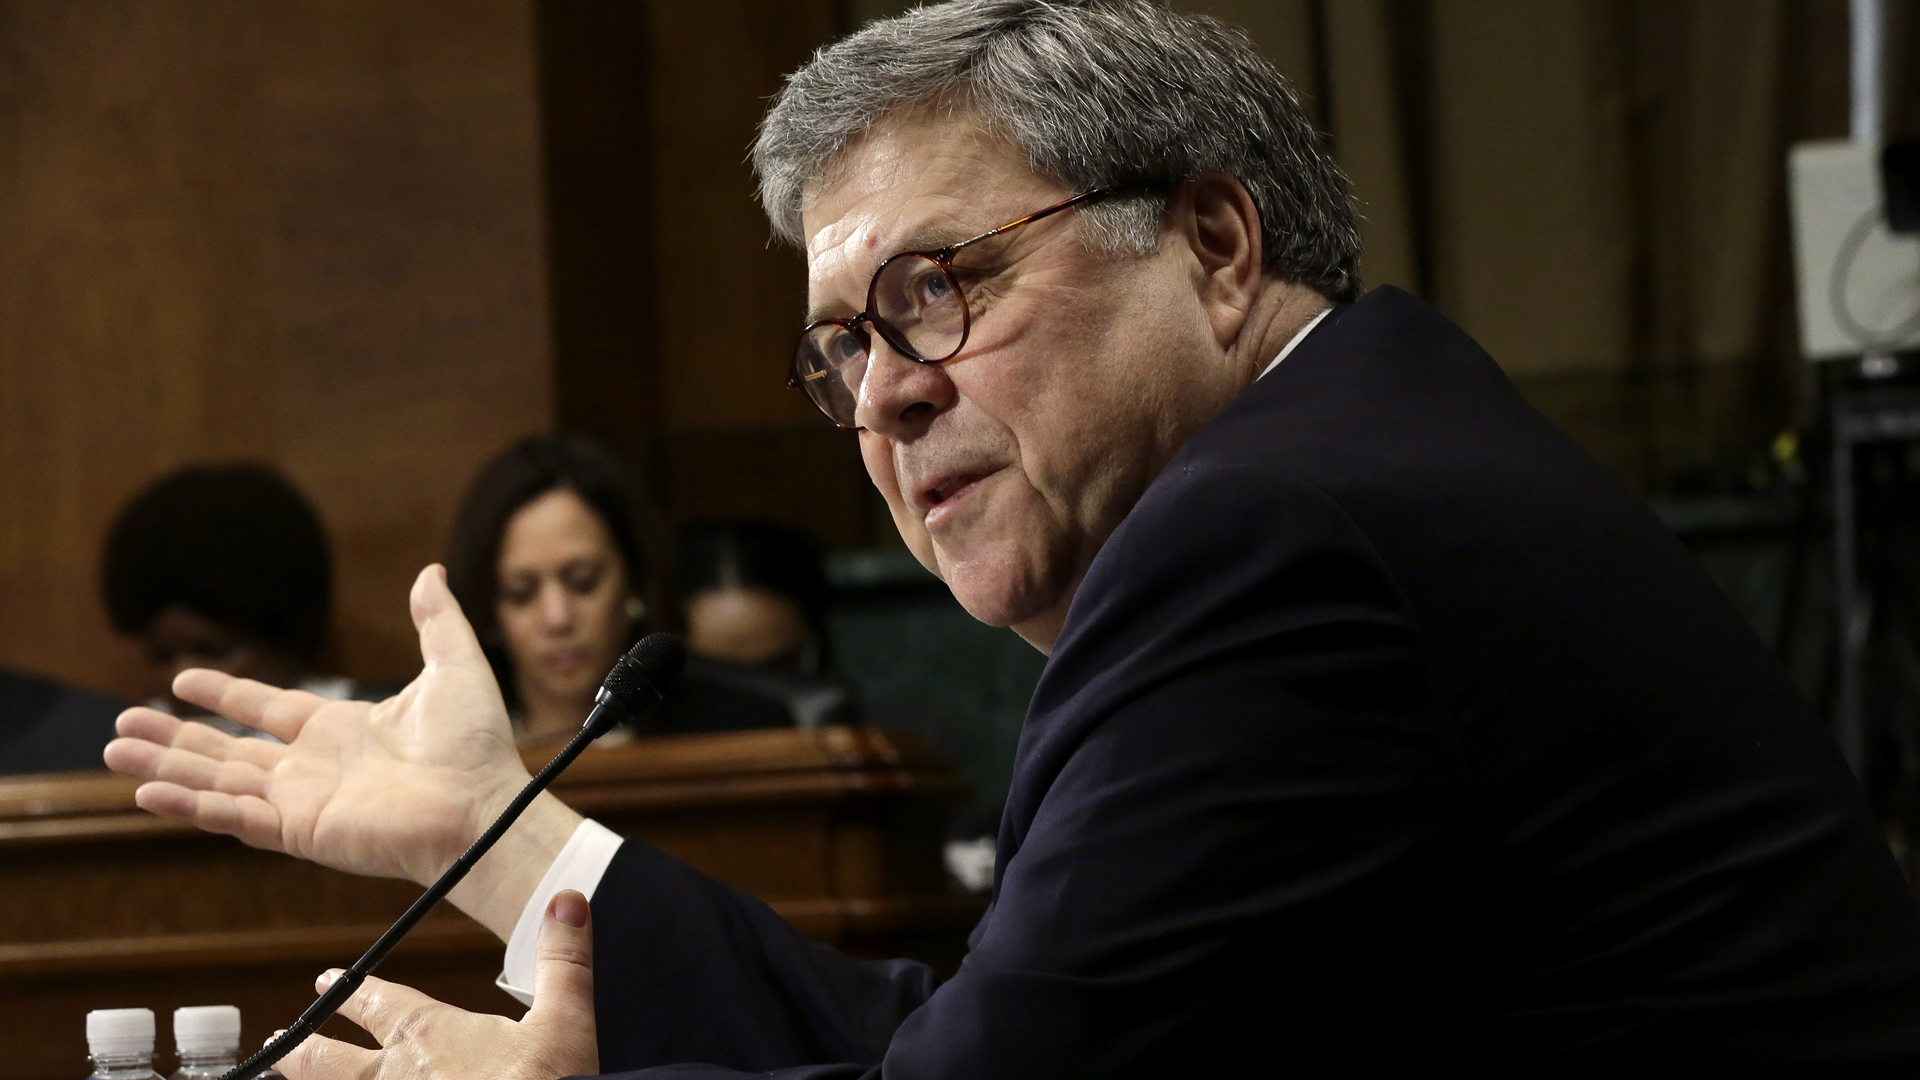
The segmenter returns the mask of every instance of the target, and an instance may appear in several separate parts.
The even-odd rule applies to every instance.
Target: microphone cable
[[[660,631],[643,638],[615,664],[596,696],[596,705],[578,733],[522,789],[494,821],[412,906],[290,1026],[220,1080],[252,1080],[284,1057],[330,1019],[387,955],[466,874],[511,826],[530,803],[595,740],[622,721],[664,698],[678,679],[685,662],[685,648],[676,636]]]

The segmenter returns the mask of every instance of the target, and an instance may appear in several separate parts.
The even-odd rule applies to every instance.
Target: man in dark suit
[[[826,1077],[1193,1076],[1379,1070],[1437,1063],[1497,1073],[1906,1075],[1920,1070],[1920,917],[1832,746],[1751,634],[1647,512],[1522,403],[1484,353],[1445,320],[1391,288],[1359,297],[1352,217],[1339,179],[1278,74],[1218,25],[1134,0],[980,0],[920,10],[826,50],[788,82],[755,155],[775,228],[807,247],[813,312],[793,373],[827,417],[851,429],[907,543],[980,619],[1013,627],[1051,657],[1029,713],[1000,837],[996,897],[958,974],[943,984],[913,963],[859,965],[796,936],[762,904],[541,800],[454,899],[510,941],[504,986],[537,991],[521,1024],[471,1016],[374,979],[342,1010],[383,1041],[380,1053],[314,1039],[283,1065],[293,1079],[479,1071],[530,1079],[598,1069]],[[338,866],[430,880],[525,777],[504,754],[506,722],[466,625],[431,571],[413,594],[428,667],[417,692],[366,711],[201,672],[181,677],[180,694],[289,739],[290,747],[251,747],[134,711],[108,760],[146,778],[142,806]]]

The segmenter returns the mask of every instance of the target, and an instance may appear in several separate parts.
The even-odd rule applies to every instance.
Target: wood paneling
[[[560,425],[591,435],[645,471],[673,521],[720,517],[770,518],[812,530],[831,548],[896,541],[871,491],[853,439],[824,423],[783,381],[804,301],[805,269],[798,252],[772,243],[746,158],[757,124],[783,76],[829,39],[836,23],[829,0],[777,3],[758,0],[620,5],[587,0],[540,0],[538,10],[555,352],[555,407]]]
[[[667,511],[677,521],[717,517],[766,517],[811,530],[831,548],[897,542],[891,523],[872,511],[873,498],[853,437],[828,426],[804,399],[783,385],[805,302],[805,267],[800,252],[774,241],[757,201],[746,157],[764,110],[784,77],[836,33],[835,5],[827,1],[733,0],[695,5],[655,0],[647,6],[654,60],[649,81],[652,136],[660,418],[654,470]]]
[[[100,541],[117,507],[148,480],[185,461],[254,457],[280,466],[315,499],[335,542],[339,668],[366,679],[404,676],[417,664],[404,593],[417,567],[437,557],[459,488],[484,456],[515,435],[547,426],[552,415],[529,0],[493,0],[450,6],[423,0],[79,0],[56,3],[0,2],[0,662],[123,693],[134,683],[132,651],[111,638],[94,584]]]
[[[44,1080],[81,1074],[86,1010],[145,1005],[162,1014],[182,1004],[233,1003],[242,1006],[248,1045],[256,1045],[307,1005],[312,977],[358,956],[420,891],[410,883],[351,877],[152,817],[132,805],[134,781],[104,773],[0,780],[0,1014],[6,1036],[0,1080]],[[708,874],[760,896],[799,930],[863,956],[914,954],[950,967],[985,905],[981,898],[949,891],[940,862],[944,808],[964,788],[941,761],[910,741],[863,729],[822,728],[654,738],[585,754],[554,786],[560,798],[624,834],[639,837]],[[499,940],[454,910],[432,914],[379,972],[466,1008],[517,1014],[516,1004],[491,985],[503,952]],[[348,1038],[351,1026],[339,1022],[328,1033]]]
[[[784,77],[834,34],[832,5],[822,0],[736,0],[696,4],[654,0],[647,5],[650,39],[657,44],[649,80],[658,290],[660,379],[664,422],[669,430],[736,428],[815,422],[811,406],[783,385],[805,299],[805,264],[797,250],[771,243],[769,228],[754,199],[754,180],[745,160],[763,111]]]
[[[768,518],[811,530],[826,547],[843,549],[900,543],[883,499],[873,487],[862,464],[856,437],[822,421],[792,425],[665,432],[660,442],[657,470],[662,496],[678,520]]]
[[[745,156],[768,95],[835,27],[831,0],[610,5],[577,0],[493,0],[450,7],[425,0],[85,0],[56,4],[0,0],[0,663],[127,695],[143,689],[133,648],[110,634],[96,591],[98,548],[114,513],[142,485],[184,462],[252,458],[278,465],[314,498],[336,546],[337,615],[331,668],[367,681],[405,678],[417,662],[404,593],[417,568],[439,556],[455,501],[479,463],[517,436],[559,424],[593,434],[648,470],[674,517],[769,516],[817,530],[835,547],[891,538],[891,525],[875,515],[852,440],[826,427],[782,380],[805,289],[799,254],[771,244]]]
[[[655,283],[648,73],[652,59],[644,7],[601,0],[539,0],[537,5],[541,111],[546,187],[550,297],[554,328],[555,413],[558,427],[592,436],[627,461],[643,463],[660,422]]]

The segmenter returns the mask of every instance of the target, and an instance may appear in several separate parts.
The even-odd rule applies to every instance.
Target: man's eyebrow
[[[934,251],[980,233],[986,230],[976,230],[960,233],[952,225],[938,226],[929,224],[918,228],[904,237],[899,243],[896,252],[919,251]]]
[[[838,317],[849,317],[854,313],[846,309],[844,305],[836,303],[821,307],[809,306],[803,317],[803,324],[810,325],[832,317],[836,317],[836,313],[844,313]]]
[[[980,229],[962,233],[951,225],[928,224],[916,228],[887,249],[887,255],[866,272],[870,276],[885,259],[906,252],[931,252],[987,231]],[[810,306],[804,317],[807,325],[837,315],[850,316],[856,312],[837,302],[821,306]],[[862,302],[866,298],[863,291]]]

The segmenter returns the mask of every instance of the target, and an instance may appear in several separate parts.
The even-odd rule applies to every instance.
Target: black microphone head
[[[646,636],[618,661],[603,683],[603,691],[629,713],[635,713],[670,694],[684,667],[686,658],[684,645],[676,635],[660,632]]]
[[[663,694],[671,689],[684,670],[687,654],[683,641],[676,635],[665,632],[656,632],[643,638],[634,645],[627,655],[627,659],[638,665]]]

